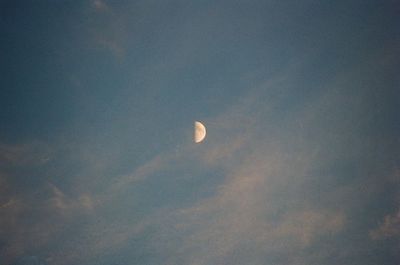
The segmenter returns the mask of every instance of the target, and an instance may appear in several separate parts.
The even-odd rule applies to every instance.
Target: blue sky
[[[293,264],[396,265],[399,259],[400,239],[400,122],[398,112],[400,97],[398,70],[400,66],[399,4],[395,1],[95,1],[2,1],[0,5],[0,129],[0,260],[2,264],[91,264],[190,265],[223,264]],[[202,121],[207,128],[207,137],[201,144],[194,144],[192,140],[194,120]]]

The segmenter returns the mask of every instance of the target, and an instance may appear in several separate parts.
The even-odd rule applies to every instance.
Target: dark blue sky
[[[248,264],[397,265],[400,258],[400,122],[398,111],[400,96],[400,58],[399,2],[393,1],[93,1],[0,1],[0,264],[13,264],[172,264]],[[207,128],[207,136],[204,142],[195,145],[191,139],[194,120],[201,120]]]

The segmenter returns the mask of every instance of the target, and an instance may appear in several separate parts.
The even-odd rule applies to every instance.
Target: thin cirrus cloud
[[[398,212],[391,215],[386,215],[380,225],[375,229],[370,231],[369,236],[374,240],[379,240],[391,238],[400,236],[400,212]]]
[[[110,6],[103,1],[99,0],[94,0],[91,5],[92,9],[89,13],[89,22],[87,25],[89,36],[93,41],[95,48],[99,48],[104,49],[110,52],[116,58],[120,60],[124,58],[126,51],[126,37],[127,35],[126,22],[123,17],[117,16]]]

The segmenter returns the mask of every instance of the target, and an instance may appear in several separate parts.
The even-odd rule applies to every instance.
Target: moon
[[[194,141],[195,143],[199,143],[203,141],[206,136],[206,129],[204,125],[200,122],[199,121],[195,121],[194,124]]]

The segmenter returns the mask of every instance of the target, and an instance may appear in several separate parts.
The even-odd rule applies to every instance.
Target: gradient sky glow
[[[394,0],[302,1],[108,1],[104,0],[84,1],[14,1],[2,0],[0,8],[0,264],[11,265],[126,265],[398,265],[400,258],[400,3]],[[207,137],[200,145],[192,142],[194,120],[202,121],[207,128]]]

